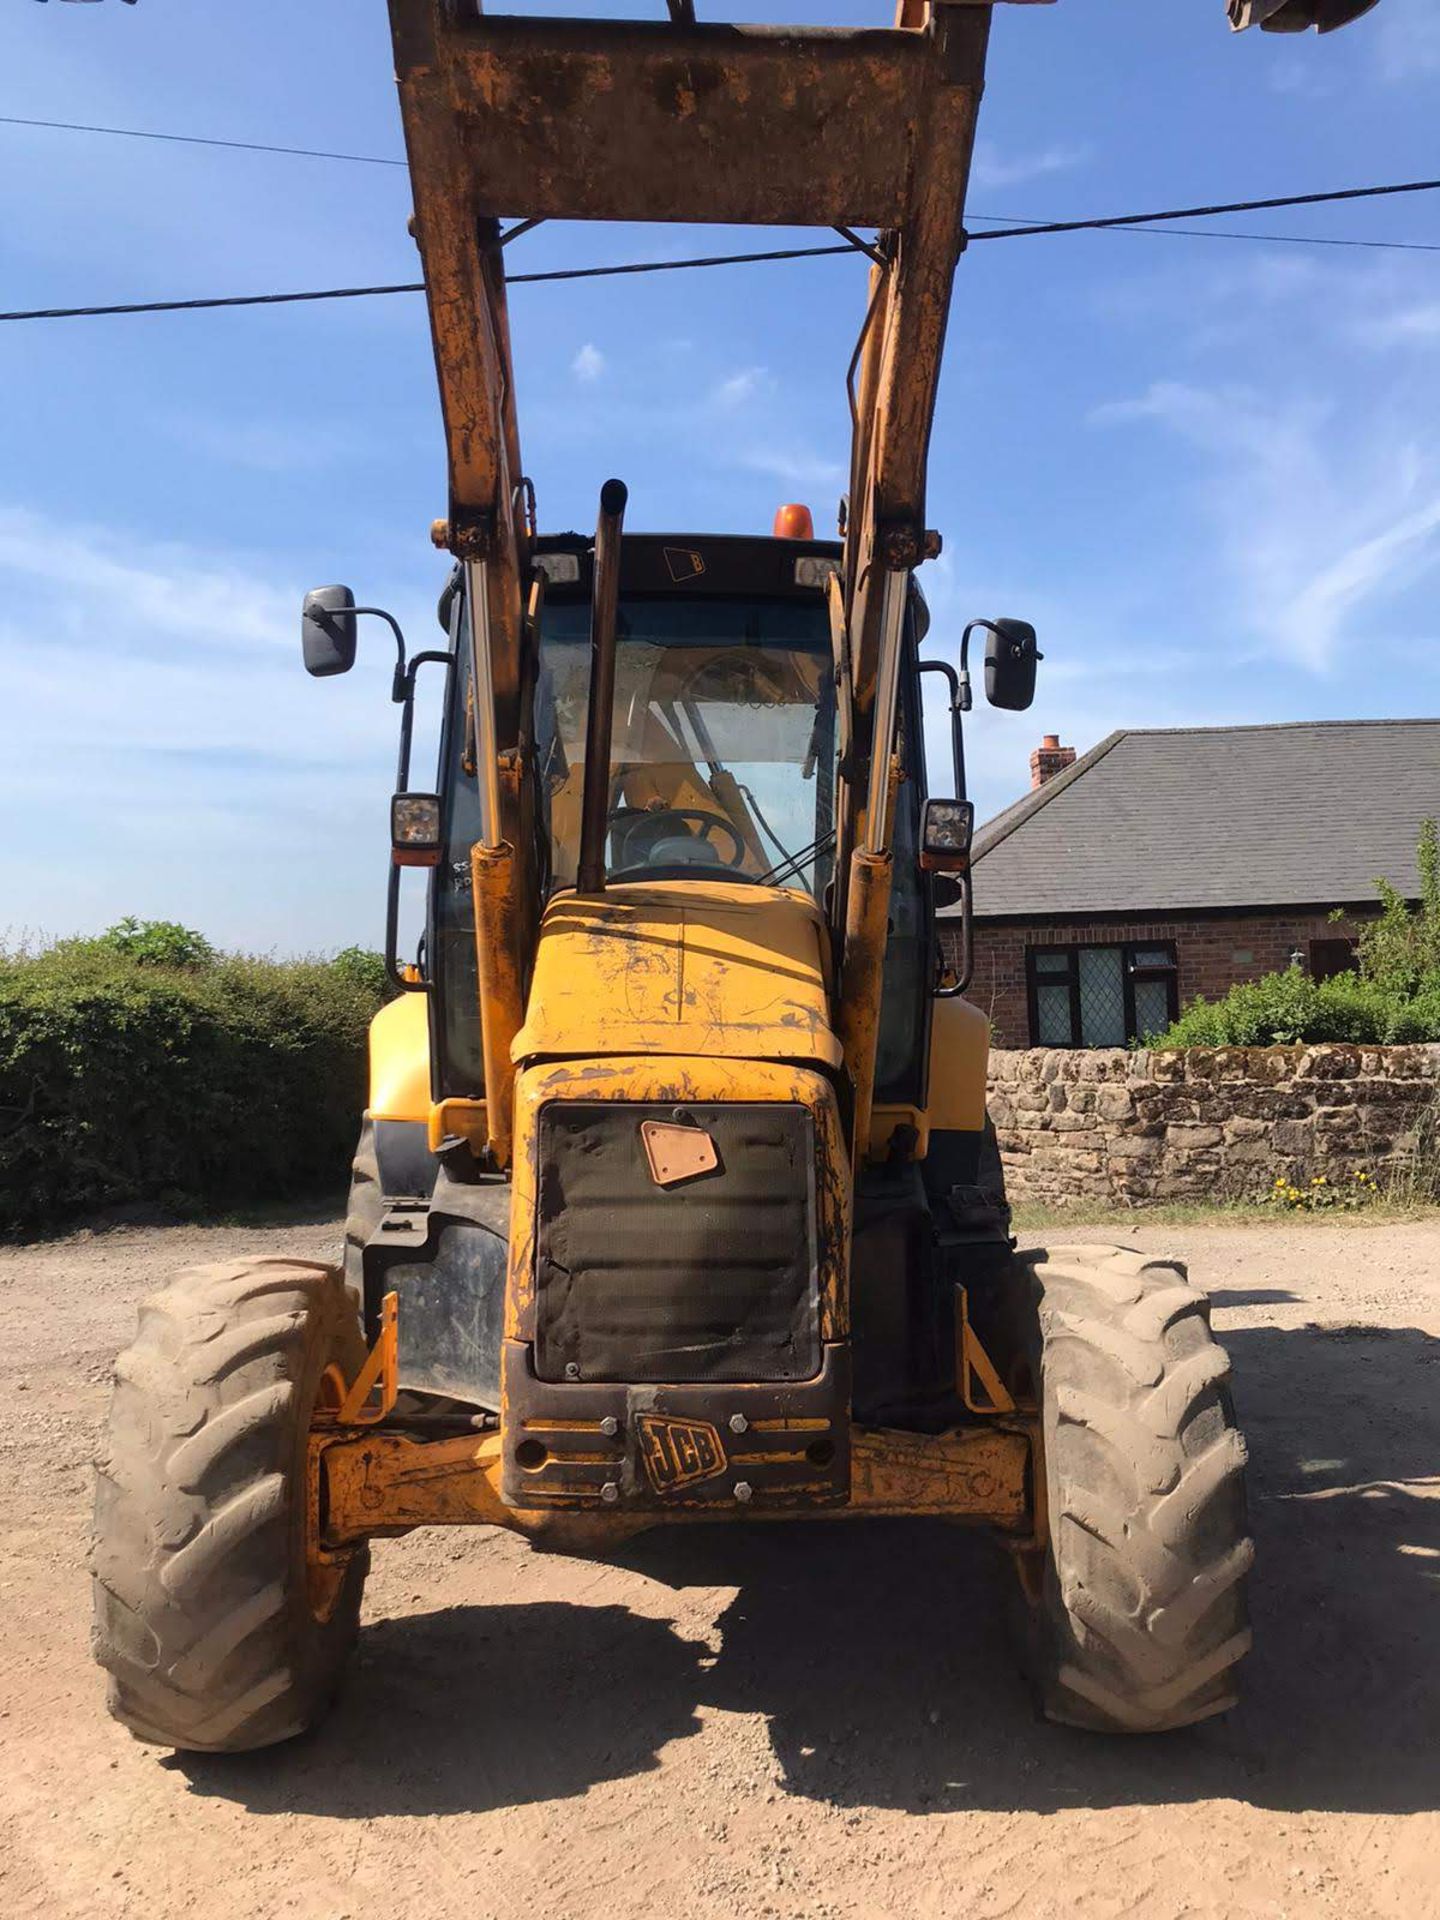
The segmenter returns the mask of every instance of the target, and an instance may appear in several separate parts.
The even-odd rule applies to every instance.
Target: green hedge
[[[42,951],[0,956],[0,1231],[50,1227],[97,1210],[140,1201],[179,1211],[214,1210],[315,1194],[343,1187],[365,1097],[366,1026],[385,996],[371,956],[352,952],[333,962],[279,962],[216,955],[198,935],[189,949],[174,941],[182,929],[125,922],[98,940],[61,942]]]
[[[1247,1046],[1339,1041],[1385,1044],[1440,1041],[1440,981],[1414,994],[1399,993],[1384,983],[1355,974],[1344,974],[1316,983],[1295,966],[1252,983],[1238,985],[1219,1001],[1197,1000],[1188,1005],[1168,1031],[1148,1044],[1156,1047]]]

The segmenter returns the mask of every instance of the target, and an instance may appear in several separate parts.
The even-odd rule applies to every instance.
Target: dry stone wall
[[[1384,1184],[1387,1177],[1406,1176],[1433,1147],[1440,1127],[1440,1045],[1379,1047],[1338,1045],[1168,1050],[997,1050],[991,1054],[989,1099],[1012,1198],[1064,1204],[1100,1199],[1138,1207],[1158,1201],[1259,1198],[1269,1192],[1276,1177],[1345,1179],[1361,1168]]]

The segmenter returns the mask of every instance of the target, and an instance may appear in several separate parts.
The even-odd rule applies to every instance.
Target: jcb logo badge
[[[663,1494],[716,1477],[725,1471],[726,1457],[716,1428],[704,1421],[644,1414],[637,1421],[641,1450],[647,1474],[656,1491]]]

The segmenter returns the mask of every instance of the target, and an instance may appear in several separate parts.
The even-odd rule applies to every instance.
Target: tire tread
[[[363,1357],[363,1339],[337,1269],[268,1256],[192,1268],[142,1305],[135,1342],[116,1362],[116,1388],[97,1488],[92,1551],[95,1659],[110,1674],[109,1709],[139,1739],[191,1751],[237,1751],[271,1744],[311,1725],[327,1705],[355,1636],[367,1555],[356,1553],[329,1619],[316,1621],[306,1603],[299,1491],[303,1484],[305,1432],[320,1371],[332,1358],[353,1374]]]
[[[1210,1335],[1208,1299],[1189,1283],[1183,1267],[1123,1249],[1083,1246],[1027,1255],[1038,1339],[1049,1508],[1049,1540],[1038,1602],[1027,1620],[1030,1662],[1047,1715],[1070,1724],[1112,1732],[1150,1732],[1193,1724],[1234,1704],[1234,1668],[1250,1646],[1243,1584],[1253,1559],[1244,1499],[1245,1444],[1233,1422],[1226,1385],[1229,1361]]]

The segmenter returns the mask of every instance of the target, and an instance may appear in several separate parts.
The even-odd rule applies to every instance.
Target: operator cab
[[[597,885],[787,888],[813,897],[839,941],[834,882],[848,679],[834,641],[842,544],[814,538],[808,509],[782,507],[772,537],[625,533],[619,547],[607,778],[598,794]],[[403,714],[386,937],[386,963],[399,987],[430,989],[433,1096],[482,1099],[485,1089],[471,853],[482,840],[467,569],[457,566],[439,601],[449,646],[409,657],[391,616],[336,586],[307,595],[302,626],[307,668],[320,677],[349,669],[358,614],[377,615],[393,627],[398,653],[392,692]],[[929,615],[912,576],[902,619],[894,749],[900,775],[890,830],[893,859],[875,1071],[878,1098],[923,1107],[931,995],[961,991],[968,969],[943,990],[934,910],[957,899],[950,876],[964,866],[969,838],[960,720],[969,703],[969,633],[986,629],[985,692],[995,706],[1028,707],[1039,657],[1033,629],[1021,621],[974,620],[961,639],[960,669],[918,658]],[[518,766],[509,771],[523,796],[518,850],[536,921],[548,898],[578,887],[584,842],[585,758],[594,657],[595,535],[570,533],[536,538],[528,557],[531,586],[520,700]],[[447,686],[437,792],[407,791],[416,669],[431,661],[444,667]],[[920,683],[928,671],[948,680],[956,800],[927,800]],[[413,864],[431,869],[422,964],[401,970],[396,953],[400,869]]]
[[[620,553],[615,690],[605,844],[607,885],[656,882],[735,883],[802,890],[826,907],[834,872],[839,724],[829,585],[841,566],[841,544],[816,538],[647,534],[626,531]],[[538,863],[546,896],[575,887],[580,843],[595,560],[593,534],[541,536],[531,554],[539,605],[530,733],[536,765]],[[455,659],[444,762],[445,849],[433,892],[429,947],[440,988],[434,1000],[444,1031],[437,1035],[447,1091],[482,1091],[468,856],[479,832],[478,789],[464,767],[470,644],[460,570],[440,603]],[[893,1099],[916,1098],[921,1090],[926,1006],[937,964],[933,904],[917,863],[924,774],[916,675],[904,674],[900,733],[903,774],[895,828],[896,864],[878,1066],[879,1083]],[[924,625],[923,604],[916,590],[906,636],[911,661]]]
[[[622,551],[606,848],[609,881],[715,879],[797,886],[821,897],[830,875],[834,825],[835,683],[825,586],[840,564],[839,544],[627,535]],[[534,733],[548,844],[550,890],[576,883],[589,683],[593,553],[587,539],[569,536],[538,548],[534,566],[544,585],[534,705]]]

